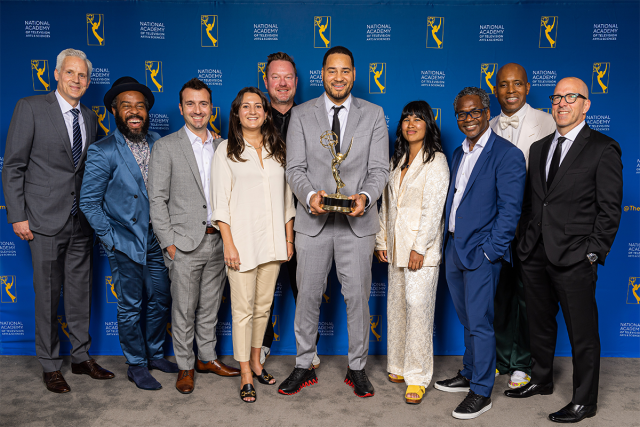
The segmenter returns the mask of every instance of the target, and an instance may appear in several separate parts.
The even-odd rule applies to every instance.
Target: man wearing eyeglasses
[[[622,191],[622,173],[621,150],[617,142],[605,135],[590,128],[584,121],[591,104],[586,84],[578,78],[569,77],[559,81],[552,96],[552,114],[557,126],[556,132],[531,145],[529,179],[525,194],[519,231],[520,239],[517,254],[522,263],[522,273],[524,284],[533,363],[530,383],[517,389],[504,391],[508,397],[524,398],[536,395],[547,395],[553,393],[553,363],[557,332],[556,314],[560,303],[567,326],[573,355],[573,400],[559,411],[548,415],[551,421],[564,423],[577,422],[596,415],[600,358],[600,345],[595,294],[598,263],[603,265],[615,238],[621,215]]]
[[[481,88],[467,87],[455,97],[454,106],[458,127],[466,137],[461,146],[454,151],[452,159],[450,185],[445,208],[446,231],[444,239],[446,277],[456,312],[464,328],[465,353],[463,359],[463,369],[453,378],[436,382],[434,388],[448,392],[468,392],[467,396],[453,412],[453,418],[472,420],[491,408],[491,393],[494,385],[496,360],[496,344],[493,326],[495,294],[503,261],[511,263],[511,245],[520,215],[526,175],[526,165],[523,153],[516,146],[493,132],[489,125],[489,97]]]

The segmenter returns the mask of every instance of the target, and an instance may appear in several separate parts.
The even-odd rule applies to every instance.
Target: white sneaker
[[[260,356],[260,364],[263,365],[270,354],[270,348],[265,346],[263,346],[261,347]]]
[[[312,362],[313,367],[316,369],[319,367],[320,363],[320,359],[316,351],[314,354],[314,356]]]
[[[514,371],[508,384],[509,388],[513,389],[518,388],[524,386],[529,383],[531,379],[530,376],[521,371],[516,370],[518,371]]]

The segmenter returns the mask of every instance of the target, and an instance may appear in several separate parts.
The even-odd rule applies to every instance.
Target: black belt
[[[448,233],[451,238],[454,238],[454,232],[450,232],[450,230]]]

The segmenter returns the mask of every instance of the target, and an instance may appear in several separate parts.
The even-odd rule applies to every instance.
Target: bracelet
[[[294,244],[294,242],[287,240],[286,241],[287,243]]]

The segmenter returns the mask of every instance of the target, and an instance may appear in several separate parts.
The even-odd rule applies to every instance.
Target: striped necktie
[[[73,121],[73,138],[72,153],[74,168],[77,168],[81,155],[82,151],[82,136],[80,128],[78,119],[79,111],[78,109],[72,109],[71,112],[74,116]],[[74,195],[74,201],[72,206],[71,215],[76,215],[78,210],[77,199]]]

